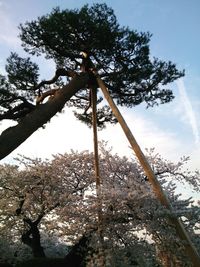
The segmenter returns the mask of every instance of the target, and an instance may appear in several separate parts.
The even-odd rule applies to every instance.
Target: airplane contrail
[[[183,80],[184,79],[180,79],[176,82],[177,84],[177,85],[181,99],[181,100],[183,104],[185,113],[189,121],[189,123],[192,129],[193,134],[195,141],[196,144],[199,144],[200,142],[200,137],[197,122],[194,110],[193,109],[192,105],[188,96],[187,93]]]

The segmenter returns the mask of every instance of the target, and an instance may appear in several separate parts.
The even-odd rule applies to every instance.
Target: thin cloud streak
[[[191,127],[195,141],[196,144],[199,144],[200,142],[200,137],[197,122],[194,110],[193,109],[192,105],[188,96],[186,90],[183,80],[184,79],[180,79],[176,82],[177,84],[178,90],[180,95],[181,101],[183,105],[185,114],[189,121],[189,123]]]

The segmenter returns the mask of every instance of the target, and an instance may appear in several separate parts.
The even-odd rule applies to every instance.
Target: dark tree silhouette
[[[88,51],[93,64],[108,87],[111,95],[120,106],[133,107],[144,102],[148,107],[169,102],[174,98],[172,91],[168,88],[168,84],[184,75],[184,71],[178,71],[175,64],[171,62],[166,62],[150,57],[149,45],[151,34],[132,30],[127,27],[121,27],[118,23],[114,11],[105,4],[95,4],[90,7],[86,5],[79,10],[61,10],[57,8],[53,9],[51,13],[41,17],[31,22],[27,22],[19,27],[23,48],[31,55],[44,55],[48,59],[53,59],[57,68],[62,71],[56,74],[53,79],[45,83],[44,81],[38,84],[39,74],[39,69],[37,65],[31,62],[30,58],[24,59],[14,53],[8,58],[6,67],[7,77],[0,75],[0,119],[12,119],[18,121],[17,126],[10,128],[3,132],[0,138],[0,158],[5,157],[31,135],[35,131],[44,124],[66,105],[73,106],[80,110],[74,114],[81,120],[90,124],[91,112],[86,112],[89,100],[89,86],[92,73],[78,68],[81,64],[81,51]],[[98,118],[99,126],[104,127],[106,122],[116,123],[109,106],[102,105],[98,110]],[[55,95],[46,104],[34,105],[33,99],[37,93],[43,99],[49,95]],[[71,81],[66,85],[58,78],[63,75],[70,77]],[[51,83],[56,83],[58,90],[52,90]],[[98,96],[98,103],[102,102],[102,98]]]
[[[35,257],[45,257],[45,254],[42,246],[41,245],[41,240],[40,233],[38,227],[38,225],[43,216],[39,216],[37,220],[33,222],[31,219],[24,219],[24,223],[26,223],[27,224],[29,228],[22,234],[22,238],[21,239],[23,243],[27,245],[32,249],[33,255]]]

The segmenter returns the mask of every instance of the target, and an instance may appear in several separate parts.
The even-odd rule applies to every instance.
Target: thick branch
[[[39,128],[41,127],[55,115],[59,111],[61,111],[67,101],[76,93],[87,84],[88,80],[88,73],[81,73],[80,75],[76,75],[69,83],[68,85],[63,86],[63,88],[59,90],[53,99],[44,104],[39,105],[31,112],[26,116],[15,126],[8,128],[1,134],[0,139],[0,159],[2,159],[9,154],[21,144]]]
[[[20,100],[23,102],[13,107],[15,108],[8,108],[10,109],[4,112],[5,113],[0,114],[0,120],[6,119],[17,120],[22,118],[32,111],[35,107],[36,106],[30,103],[29,103],[25,97],[16,95],[16,94],[9,93],[10,97],[11,98],[5,99],[0,100],[1,105],[5,105],[6,103],[10,103],[14,101]],[[57,90],[53,89],[41,94],[41,92],[40,88],[45,85],[49,85],[56,82],[60,76],[66,76],[71,77],[73,78],[76,74],[77,73],[71,70],[67,70],[63,68],[59,68],[61,69],[57,69],[53,78],[49,80],[46,80],[41,82],[37,85],[34,87],[30,89],[33,90],[39,90],[39,96],[37,97],[36,104],[40,104],[47,96],[55,94]]]
[[[41,87],[45,85],[49,85],[56,82],[60,76],[68,76],[73,78],[76,74],[74,71],[70,70],[65,70],[64,68],[60,68],[59,70],[58,68],[54,76],[51,80],[47,80],[40,82],[35,88],[34,86],[34,90],[40,89]]]
[[[6,113],[0,114],[0,120],[7,119],[16,120],[21,118],[25,116],[32,111],[35,107],[36,106],[32,104],[27,101],[24,101],[24,102],[18,105],[12,109],[5,112]]]
[[[36,101],[36,103],[37,105],[43,102],[46,97],[54,95],[52,96],[54,96],[59,89],[53,89],[46,91],[47,92],[40,94],[42,95],[38,97]]]

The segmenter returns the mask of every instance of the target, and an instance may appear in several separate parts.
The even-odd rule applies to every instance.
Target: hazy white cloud
[[[192,130],[193,135],[195,140],[195,143],[198,144],[200,143],[200,138],[197,121],[196,118],[195,113],[192,106],[191,102],[187,94],[187,92],[184,84],[183,79],[179,79],[177,82],[177,86],[179,91],[181,104],[182,104],[184,112],[184,114]]]
[[[13,162],[13,158],[17,156],[17,154],[21,154],[32,157],[50,158],[52,154],[70,152],[71,149],[79,151],[88,150],[93,152],[93,135],[92,130],[79,121],[75,119],[71,110],[66,109],[65,112],[56,116],[46,125],[45,129],[39,129],[21,145],[1,162]],[[176,134],[169,130],[169,131],[164,130],[152,120],[147,119],[141,114],[132,110],[125,110],[122,113],[133,134],[144,153],[146,148],[155,148],[157,152],[161,154],[163,157],[173,161],[179,160],[182,155],[193,155],[191,163],[193,168],[198,167],[199,151],[195,151],[186,150],[187,145],[183,146],[180,139]],[[130,145],[120,125],[118,124],[114,126],[110,125],[104,130],[98,132],[99,140],[103,140],[108,141],[108,146],[113,147],[113,152],[122,156],[125,155],[131,158],[134,153],[130,147]],[[2,123],[1,130],[8,128],[9,124]]]
[[[41,129],[37,131],[30,137],[9,156],[9,158],[13,158],[18,153],[23,154],[28,156],[49,157],[53,154],[58,153],[63,153],[72,149],[80,151],[85,150],[93,151],[93,138],[92,129],[90,129],[82,123],[74,118],[71,110],[66,109],[65,113],[61,114],[52,118],[51,122],[46,125],[45,129]],[[178,150],[179,143],[173,134],[169,132],[167,133],[159,129],[152,121],[148,121],[140,115],[135,113],[126,111],[123,115],[125,118],[132,132],[142,149],[155,147],[157,151],[164,155],[169,157],[174,155],[173,152]],[[133,152],[130,147],[130,145],[119,124],[113,126],[109,126],[104,130],[98,132],[99,140],[103,140],[108,141],[108,145],[113,147],[113,151],[121,155],[131,156]],[[5,124],[1,128],[3,131],[9,125]]]
[[[69,152],[71,149],[80,151],[85,150],[92,150],[92,134],[91,130],[80,122],[75,119],[72,113],[73,112],[66,108],[65,113],[63,113],[53,117],[49,123],[47,123],[44,129],[41,128],[34,133],[22,144],[14,151],[7,157],[6,157],[4,161],[8,161],[17,156],[17,154],[21,154],[32,157],[36,157],[49,158],[52,154]],[[5,129],[9,126],[8,123],[2,123],[1,130]]]
[[[200,163],[200,147],[198,146],[197,146],[194,148],[193,149],[191,153],[190,160],[191,158],[190,163],[190,167],[193,169],[200,169],[199,167]]]
[[[124,113],[124,117],[126,120],[128,124],[130,129],[136,140],[144,152],[145,147],[146,148],[155,148],[157,152],[161,153],[163,156],[168,158],[175,159],[180,156],[182,152],[181,149],[181,145],[177,137],[173,132],[164,130],[152,120],[146,118],[141,114],[137,112],[133,111],[129,111],[129,112]],[[121,134],[124,135],[124,134],[120,128]]]

